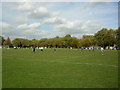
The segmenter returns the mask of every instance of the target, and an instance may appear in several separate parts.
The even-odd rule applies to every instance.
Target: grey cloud
[[[90,21],[75,21],[73,22],[66,22],[68,23],[58,25],[54,28],[56,32],[63,33],[65,35],[66,34],[70,34],[81,37],[81,35],[86,34],[92,34],[99,30],[101,27],[101,25],[95,23]]]
[[[27,24],[23,24],[18,26],[17,28],[20,29],[34,29],[39,28],[41,24],[39,23],[34,23],[30,24],[29,25]]]
[[[26,22],[27,20],[27,18],[23,16],[24,17],[19,17],[14,19],[13,23],[17,24],[21,24]]]
[[[49,18],[45,20],[43,24],[61,24],[66,22],[67,21],[63,18],[57,17],[51,17],[53,18]]]
[[[36,9],[28,14],[28,18],[33,19],[42,19],[50,16],[50,14],[46,8],[44,7],[40,7]]]
[[[15,8],[15,10],[24,11],[30,11],[34,9],[33,4],[33,3],[26,2],[22,3],[24,2],[19,2],[17,8]]]

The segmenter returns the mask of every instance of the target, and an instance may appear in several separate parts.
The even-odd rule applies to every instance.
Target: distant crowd
[[[8,47],[0,46],[0,48],[12,48],[16,49],[23,48],[31,48],[40,49],[42,51],[44,49],[49,48],[53,49],[51,48],[60,48],[58,47],[33,47],[35,46],[31,47],[14,47],[16,46],[12,47],[10,47],[6,46]],[[88,50],[99,50],[103,47],[100,46],[96,46],[98,47],[85,47],[75,48],[75,49]],[[120,48],[118,47],[107,47],[103,49],[107,50],[120,50]],[[74,49],[74,47],[66,47],[69,49]]]

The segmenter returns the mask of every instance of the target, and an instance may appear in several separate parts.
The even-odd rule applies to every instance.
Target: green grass
[[[3,75],[2,80],[3,78],[2,86],[3,84],[3,88],[117,88],[118,86],[118,53],[119,52],[115,51],[106,50],[102,56],[100,50],[93,51],[89,51],[91,52],[84,50],[85,51],[77,50],[59,49],[58,48],[56,52],[54,52],[50,49],[46,49],[44,52],[40,52],[38,49],[36,53],[33,53],[31,49],[3,49],[2,69],[3,69],[2,73]]]

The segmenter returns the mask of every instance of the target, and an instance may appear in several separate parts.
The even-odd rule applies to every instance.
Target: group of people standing
[[[103,56],[104,52],[104,48],[102,47],[100,49]],[[41,50],[39,51],[44,51],[44,48],[42,47],[37,48]],[[33,47],[33,52],[36,52],[36,47]],[[53,50],[55,53],[56,49],[56,48],[54,48]],[[92,50],[94,51],[94,47]],[[51,47],[51,49],[52,49],[52,48]],[[82,49],[83,51],[83,48]]]
[[[42,47],[37,48],[41,50],[39,51],[44,51],[44,48]],[[33,47],[33,52],[36,52],[36,47]],[[56,51],[56,48],[52,49],[55,51]]]
[[[43,51],[44,48],[42,47],[37,48],[41,50],[39,51]],[[33,52],[36,52],[36,47],[33,47]]]

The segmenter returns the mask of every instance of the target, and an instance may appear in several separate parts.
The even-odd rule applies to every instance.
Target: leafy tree
[[[88,38],[92,39],[93,37],[93,35],[83,35],[83,38]]]
[[[1,35],[0,37],[0,45],[3,45],[3,43],[5,40]]]
[[[67,36],[66,38],[66,35],[63,39],[63,45],[66,47],[70,47],[71,45],[70,46],[71,40],[72,38]]]
[[[21,38],[17,38],[12,41],[12,42],[14,46],[19,47],[29,47],[30,45],[30,41],[26,39]]]
[[[21,39],[17,38],[12,41],[12,42],[14,46],[19,47],[20,45],[20,40]]]
[[[29,40],[25,39],[20,39],[21,44],[22,42],[22,47],[28,47],[30,45]]]
[[[105,48],[107,46],[113,46],[115,42],[115,34],[113,30],[112,29],[108,30],[105,28],[101,29],[103,30],[98,31],[95,35],[96,41],[97,39],[97,43],[99,46],[103,46]]]
[[[90,38],[83,38],[81,42],[83,47],[88,47],[92,45],[92,42]]]
[[[106,45],[109,46],[114,46],[115,42],[115,30],[114,32],[111,28],[110,30],[108,30],[106,35],[105,36],[105,40],[104,40]]]
[[[78,39],[78,46],[79,48],[83,47],[83,39]]]
[[[85,38],[89,38],[90,40],[90,45],[92,46],[96,46],[97,45],[97,41],[94,35],[83,35],[83,40]]]
[[[72,35],[68,34],[63,37],[55,36],[57,37],[51,38],[43,38],[39,40],[34,39],[30,40],[25,39],[21,38],[17,38],[12,41],[13,45],[19,47],[28,47],[33,46],[38,47],[42,46],[43,47],[61,47],[63,48],[72,47],[76,48],[83,47],[98,46],[96,45],[100,46],[104,46],[104,47],[108,46],[112,46],[116,44],[118,46],[120,46],[120,28],[116,30],[103,28],[104,29],[102,29],[93,35],[83,35],[83,38],[81,39],[77,39],[76,37],[72,37],[70,36]],[[9,38],[7,40],[1,39],[0,40],[3,40],[4,41],[4,45],[11,45],[8,43],[12,43],[11,42]],[[2,38],[1,36],[0,38]]]
[[[40,46],[47,47],[47,40],[49,39],[46,38],[44,38],[40,40],[39,41]]]
[[[33,39],[30,41],[28,42],[30,42],[30,46],[37,47],[41,46],[40,45],[40,44],[39,40]]]
[[[9,37],[4,41],[3,45],[8,46],[10,47],[12,44],[10,38]]]
[[[70,36],[72,35],[68,34],[64,37],[72,37]]]
[[[57,38],[59,38],[59,36],[54,37]]]
[[[93,39],[92,37],[91,40],[92,46],[97,46],[97,41],[95,37],[93,35]]]
[[[63,38],[59,38],[57,42],[58,42],[58,46],[61,47],[63,47]]]
[[[78,47],[78,43],[79,43],[78,39],[74,37],[72,37],[69,41],[70,46],[76,48]]]
[[[115,31],[116,37],[116,43],[117,47],[120,47],[120,27]]]

